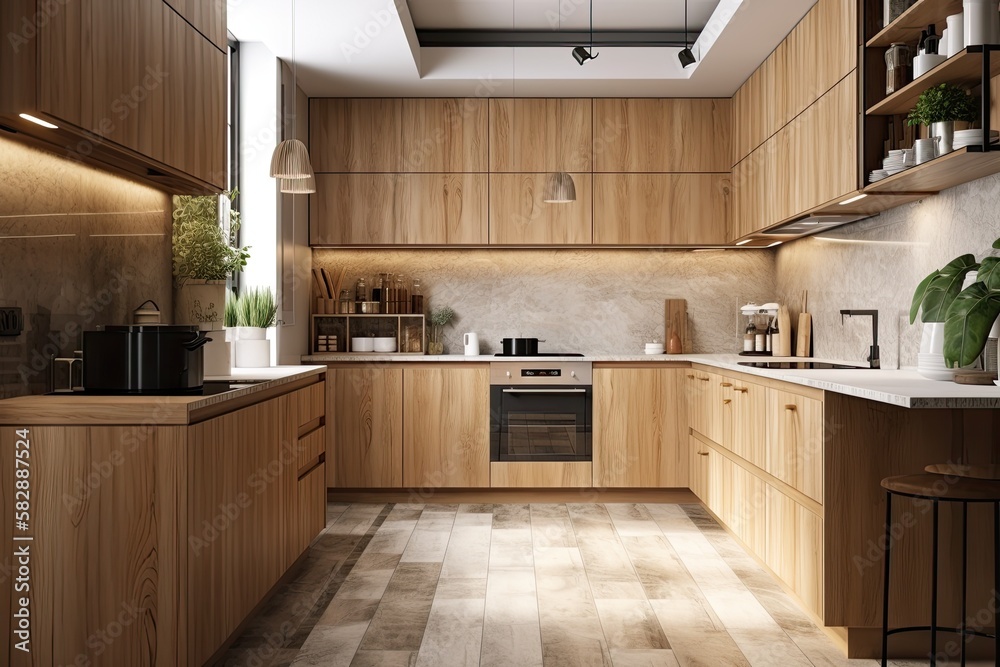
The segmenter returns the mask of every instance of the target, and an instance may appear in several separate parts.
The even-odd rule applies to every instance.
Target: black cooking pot
[[[536,356],[538,353],[538,346],[539,342],[545,342],[535,338],[505,338],[501,340],[502,348],[502,354],[505,356]]]
[[[123,326],[108,326],[102,331],[84,332],[83,345],[83,384],[86,391],[119,394],[134,394],[180,393],[200,389],[204,382],[204,345],[212,340],[195,325],[127,325]]]

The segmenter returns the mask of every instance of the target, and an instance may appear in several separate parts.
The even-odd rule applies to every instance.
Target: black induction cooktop
[[[515,357],[519,358],[530,357],[582,357],[586,355],[579,353],[562,353],[541,352],[529,355],[509,355],[501,353],[496,353],[494,357],[506,357],[510,358]]]
[[[869,369],[869,366],[864,366],[832,363],[828,362],[815,362],[811,361],[795,362],[778,362],[774,361],[766,362],[738,362],[738,365],[764,369],[787,370],[808,370]]]

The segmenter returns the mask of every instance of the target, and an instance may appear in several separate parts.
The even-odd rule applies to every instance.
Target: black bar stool
[[[996,606],[1000,610],[1000,480],[1000,466],[973,466],[945,464],[927,466],[927,473],[884,478],[880,484],[886,491],[886,518],[883,605],[882,666],[887,667],[888,636],[899,633],[929,631],[931,636],[930,665],[935,667],[937,658],[937,633],[950,632],[962,635],[961,654],[961,666],[966,666],[966,645],[970,635],[995,639],[996,665],[1000,667],[1000,633],[990,634],[968,628],[966,619],[968,552],[968,504],[973,503],[992,503],[994,512],[994,594]],[[929,626],[912,626],[889,629],[888,625],[889,605],[892,510],[893,495],[932,501],[933,518],[931,618]],[[939,505],[941,501],[961,503],[962,509],[962,619],[960,628],[939,627],[937,623],[939,548]]]

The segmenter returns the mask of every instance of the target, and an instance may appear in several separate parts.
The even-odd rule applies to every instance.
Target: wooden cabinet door
[[[491,174],[489,193],[490,245],[563,245],[590,244],[593,239],[593,215],[592,174],[572,174],[575,183],[577,200],[570,203],[550,204],[543,201],[544,189],[548,174],[537,173],[533,174]]]
[[[487,241],[488,216],[487,209],[487,176],[479,174],[317,174],[315,178],[317,189],[310,208],[310,244],[315,245],[484,245]]]
[[[330,433],[327,455],[327,485],[333,488],[401,488],[403,483],[403,371],[398,368],[360,368],[329,368],[327,374],[327,387],[330,421],[327,427]]]
[[[640,368],[598,368],[593,371],[593,434],[594,486],[600,488],[629,487],[688,487],[688,449],[684,426],[683,371],[672,369]]]
[[[770,137],[778,127],[775,119],[774,96],[774,80],[775,58],[773,53],[748,79],[735,94],[732,101],[732,132],[734,149],[734,165],[744,159]]]
[[[722,425],[720,376],[698,370],[691,370],[684,372],[688,387],[687,396],[690,427],[702,435],[717,443],[722,441]]]
[[[280,397],[188,427],[187,485],[188,493],[187,520],[190,532],[185,547],[189,549],[187,563],[187,604],[193,612],[188,615],[189,664],[203,664],[247,616],[283,574],[286,556],[285,535],[286,494],[283,485],[284,475],[268,473],[268,467],[281,460],[282,435],[280,406],[284,403]]]
[[[732,166],[731,129],[731,99],[594,99],[594,172],[729,172]]]
[[[818,502],[823,501],[823,431],[824,417],[822,401],[792,393],[768,388],[767,393],[767,471]]]
[[[218,49],[225,52],[228,48],[227,23],[227,4],[222,2],[201,0],[163,0],[168,5]]]
[[[44,25],[37,29],[37,76],[33,82],[36,87],[38,109],[42,112],[80,127],[84,127],[82,103],[83,53],[82,41],[84,37],[83,16],[84,2],[65,2],[50,14],[46,13]],[[17,67],[34,75],[34,63],[26,68],[27,63],[17,62]],[[11,49],[16,56],[18,49]]]
[[[486,172],[488,147],[488,104],[485,99],[467,98],[407,98],[402,100],[402,171],[407,172],[423,173],[446,172]]]
[[[507,99],[494,98],[489,100],[489,171],[497,173],[506,172],[591,172],[593,163],[593,100],[562,98],[534,99],[527,98]]]
[[[727,174],[594,174],[594,243],[610,245],[639,245],[724,244],[727,239],[727,226],[730,214],[730,192],[731,178],[727,170]]]
[[[767,443],[766,422],[767,408],[765,387],[738,379],[731,379],[732,387],[729,393],[731,400],[731,439],[733,452],[761,469],[765,469],[767,465],[766,457]]]
[[[295,489],[297,496],[297,513],[290,518],[295,540],[300,554],[304,552],[315,537],[324,529],[326,522],[326,467],[324,463],[320,463],[298,479]]]
[[[485,488],[490,486],[490,426],[489,369],[487,365],[459,364],[427,368],[423,364],[402,371],[405,402],[403,424],[404,443],[403,475],[404,485],[409,488],[441,488],[446,487]]]
[[[310,102],[310,157],[315,172],[347,173],[354,172],[390,173],[403,171],[402,132],[402,99],[369,99],[313,98]]]

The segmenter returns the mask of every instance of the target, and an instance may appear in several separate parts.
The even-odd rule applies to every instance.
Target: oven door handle
[[[561,389],[530,389],[504,388],[501,393],[514,394],[526,393],[531,394],[571,394],[586,393],[586,389],[579,388]]]

